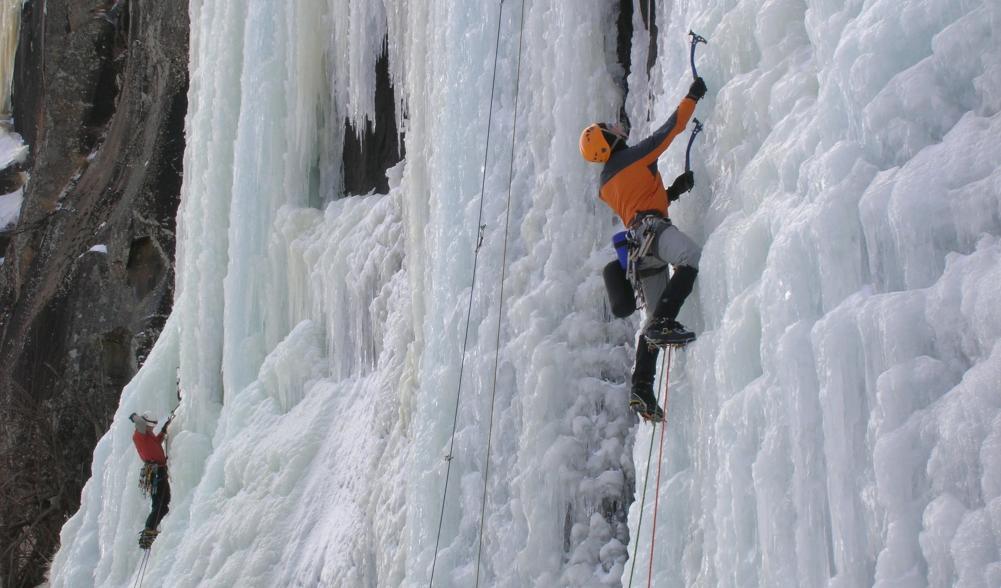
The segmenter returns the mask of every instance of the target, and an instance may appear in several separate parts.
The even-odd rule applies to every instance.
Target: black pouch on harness
[[[637,308],[634,290],[620,262],[616,259],[608,263],[603,270],[603,277],[613,316],[619,318],[626,318],[635,312]]]

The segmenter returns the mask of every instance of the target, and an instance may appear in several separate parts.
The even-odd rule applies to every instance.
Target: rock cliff
[[[15,129],[30,148],[23,204],[17,227],[0,241],[4,261],[0,269],[0,419],[4,424],[0,455],[0,585],[33,586],[42,581],[46,564],[57,545],[60,526],[78,507],[82,485],[89,476],[92,453],[118,403],[121,389],[137,370],[162,327],[172,301],[175,217],[180,193],[187,93],[188,23],[186,3],[149,0],[90,1],[36,0],[24,4],[14,75],[12,103]]]

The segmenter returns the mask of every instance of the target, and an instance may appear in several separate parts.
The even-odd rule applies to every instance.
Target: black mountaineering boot
[[[696,336],[693,332],[689,331],[682,325],[673,319],[663,318],[653,318],[647,325],[644,330],[644,335],[649,345],[657,347],[674,346],[683,346],[695,340]]]
[[[652,385],[645,383],[640,383],[633,386],[630,398],[630,408],[642,418],[655,423],[664,421],[664,414],[657,403],[656,399],[653,394]]]
[[[637,342],[635,353],[635,362],[631,380],[633,386],[640,385],[644,385],[652,388],[650,383],[656,380],[656,364],[660,349],[655,346],[651,346],[644,336],[641,333]]]
[[[662,296],[658,302],[653,317],[648,322],[643,333],[650,345],[658,347],[671,346],[683,346],[695,340],[696,336],[675,320],[683,303],[692,290],[698,270],[689,266],[682,265],[676,267],[672,276]]]
[[[140,534],[139,541],[139,545],[141,549],[145,550],[149,549],[156,538],[158,534],[158,530],[146,528]]]

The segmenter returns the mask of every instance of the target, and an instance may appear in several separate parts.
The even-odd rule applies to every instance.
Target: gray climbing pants
[[[647,310],[647,317],[651,316],[657,302],[662,296],[669,280],[668,266],[689,266],[697,270],[701,254],[701,248],[690,238],[673,225],[665,222],[659,230],[650,254],[639,261],[637,269]]]

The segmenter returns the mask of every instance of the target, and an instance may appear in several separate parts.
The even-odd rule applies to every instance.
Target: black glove
[[[697,101],[701,99],[705,96],[707,89],[705,83],[701,77],[696,77],[690,87],[687,97],[691,98]]]
[[[692,171],[687,171],[677,177],[667,190],[668,197],[671,202],[675,201],[684,193],[690,190],[694,187],[694,175]]]

